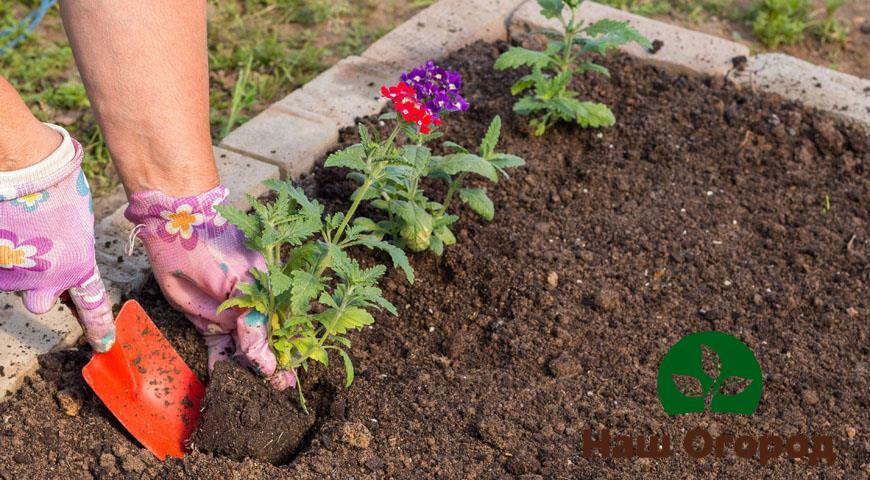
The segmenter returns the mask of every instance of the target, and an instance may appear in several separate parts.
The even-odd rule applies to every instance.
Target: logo
[[[671,416],[695,412],[699,413],[708,412],[750,415],[756,411],[762,395],[762,371],[754,354],[748,346],[733,336],[718,331],[706,331],[688,335],[673,345],[662,360],[658,372],[657,384],[659,401],[667,414]]]

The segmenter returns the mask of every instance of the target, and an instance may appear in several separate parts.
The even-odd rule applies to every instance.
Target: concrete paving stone
[[[365,58],[390,64],[404,70],[412,68],[428,60],[441,58],[477,40],[491,41],[507,39],[507,20],[511,13],[522,4],[522,0],[439,0],[384,36],[369,47],[362,55]]]
[[[586,1],[582,3],[577,16],[588,24],[604,19],[626,21],[651,41],[660,40],[662,44],[661,48],[654,54],[634,43],[623,46],[621,50],[644,61],[655,64],[673,71],[705,74],[713,76],[721,76],[726,74],[733,68],[732,59],[738,56],[749,56],[749,50],[747,46],[720,38],[643,17],[593,2]],[[557,19],[547,19],[540,15],[540,8],[536,2],[530,1],[521,6],[512,16],[510,22],[510,32],[512,36],[548,30],[561,30],[561,25]]]
[[[220,147],[264,161],[280,167],[282,177],[297,178],[311,169],[315,161],[327,153],[338,142],[338,131],[335,120],[325,116],[291,108],[273,105],[229,134],[221,143]]]
[[[278,102],[276,106],[292,111],[301,110],[315,114],[320,114],[334,120],[337,128],[354,125],[357,119],[379,113],[387,102],[380,94],[381,85],[397,83],[402,69],[387,64],[357,56],[345,58],[317,77]]]
[[[732,78],[739,83],[761,91],[774,93],[791,100],[799,101],[808,106],[832,113],[849,121],[856,122],[870,131],[870,80],[861,78],[815,65],[788,55],[776,53],[769,53],[749,57],[746,67],[742,72],[734,72]]]

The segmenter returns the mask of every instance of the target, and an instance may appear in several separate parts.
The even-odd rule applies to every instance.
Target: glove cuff
[[[14,199],[46,190],[70,176],[79,169],[83,158],[83,150],[80,144],[70,136],[66,130],[59,126],[46,123],[45,125],[61,134],[62,140],[60,146],[46,158],[37,163],[19,170],[7,172],[0,172],[0,201]]]

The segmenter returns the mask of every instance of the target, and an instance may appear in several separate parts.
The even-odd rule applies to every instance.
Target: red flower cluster
[[[406,121],[413,122],[418,126],[421,133],[427,134],[431,131],[430,124],[441,125],[441,121],[432,114],[431,110],[418,100],[416,90],[403,82],[399,82],[397,85],[389,87],[382,85],[381,92],[384,97],[392,100],[394,107],[399,115]]]

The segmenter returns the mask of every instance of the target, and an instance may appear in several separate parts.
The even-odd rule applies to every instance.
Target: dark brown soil
[[[495,113],[504,118],[502,149],[525,157],[529,165],[489,191],[498,208],[495,220],[486,224],[464,210],[457,228],[459,243],[441,257],[414,255],[418,283],[409,287],[398,272],[391,272],[384,285],[388,298],[400,308],[400,316],[379,315],[374,327],[352,336],[357,376],[351,389],[341,389],[340,361],[324,372],[321,382],[337,389],[322,405],[315,427],[289,465],[280,466],[199,452],[161,465],[135,444],[82,384],[78,374],[87,353],[65,352],[44,357],[40,375],[0,408],[0,478],[349,478],[539,479],[584,478],[865,478],[870,472],[868,361],[868,157],[870,137],[790,102],[737,90],[719,81],[671,75],[619,55],[605,61],[613,77],[585,76],[574,84],[583,97],[604,101],[614,107],[618,122],[614,128],[593,131],[562,124],[540,139],[529,135],[524,118],[513,115],[507,87],[520,73],[493,73],[492,60],[506,45],[473,45],[445,63],[462,72],[473,109],[445,121],[448,137],[467,145],[475,144]],[[755,415],[694,414],[669,418],[656,400],[656,368],[669,347],[688,333],[712,329],[736,335],[755,352],[764,373],[764,395]],[[684,434],[699,425],[715,435],[832,435],[837,462],[830,466],[780,456],[765,466],[733,454],[692,459],[679,446]],[[585,459],[582,455],[582,431],[602,428],[628,435],[668,434],[674,441],[674,455],[666,459]],[[141,300],[184,357],[201,373],[206,359],[194,331],[159,298],[152,284]],[[306,182],[308,190],[331,208],[343,204],[353,186],[335,170],[318,170]],[[54,400],[59,388],[81,391],[85,403],[77,417],[66,417]],[[293,421],[289,411],[274,423]]]
[[[203,400],[200,426],[193,436],[193,445],[199,450],[239,460],[249,457],[278,465],[288,461],[315,422],[320,396],[316,396],[309,407],[313,414],[302,413],[295,398],[284,393],[275,391],[269,384],[252,372],[233,362],[219,362],[212,373],[206,395]]]

